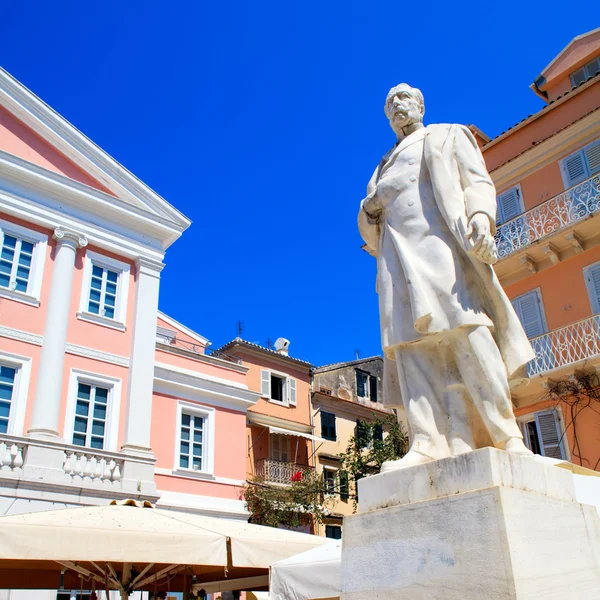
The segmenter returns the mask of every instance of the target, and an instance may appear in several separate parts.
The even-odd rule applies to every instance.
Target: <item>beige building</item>
[[[323,501],[330,515],[318,527],[317,534],[339,540],[342,533],[342,520],[344,516],[352,514],[354,506],[352,497],[355,492],[354,482],[349,481],[345,473],[341,470],[340,453],[345,452],[351,439],[356,433],[357,421],[373,422],[375,416],[384,417],[393,413],[382,405],[382,389],[383,361],[381,357],[371,357],[353,361],[333,364],[313,369],[312,409],[315,434],[322,439],[317,446],[314,465],[326,483],[330,492]]]

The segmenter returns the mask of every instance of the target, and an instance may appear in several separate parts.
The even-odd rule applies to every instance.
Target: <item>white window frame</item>
[[[0,363],[1,365],[16,369],[15,379],[13,387],[13,396],[11,400],[11,406],[9,414],[9,419],[7,431],[7,435],[21,436],[24,432],[24,424],[31,372],[32,358],[26,357],[2,351],[0,351]]]
[[[539,410],[517,417],[517,422],[523,434],[523,438],[526,445],[529,448],[527,437],[526,424],[532,421],[536,421],[536,415],[541,413],[554,412],[556,421],[559,427],[559,434],[560,444],[564,458],[562,460],[569,462],[571,461],[570,449],[564,423],[564,418],[560,406],[554,406]],[[540,448],[543,453],[543,440],[540,439]]]
[[[600,144],[600,138],[598,138],[575,151],[570,153],[559,160],[559,164],[563,185],[565,191],[580,184],[588,179],[592,177],[586,153],[586,150],[593,146]],[[565,165],[565,161],[577,154],[583,154],[583,162],[587,171],[585,177],[580,181],[574,184],[570,184],[568,173]],[[599,173],[593,176],[596,177]]]
[[[127,311],[130,274],[130,265],[87,249],[84,259],[83,277],[78,316],[79,319],[122,331],[126,330]],[[93,265],[118,272],[117,287],[117,294],[115,304],[115,318],[110,318],[92,313],[88,309]]]
[[[215,431],[215,409],[210,407],[180,400],[178,400],[177,405],[175,446],[174,459],[174,472],[214,477]],[[192,468],[185,468],[180,466],[181,422],[183,412],[204,418],[203,437],[203,443],[202,470],[196,470]]]
[[[337,495],[336,486],[339,482],[338,481],[338,473],[339,469],[336,467],[328,466],[323,466],[323,484],[325,488],[325,472],[333,472],[334,476],[334,488],[333,492],[324,492],[325,497],[334,497]]]
[[[76,446],[92,453],[96,451],[106,451],[113,452],[117,451],[119,422],[121,408],[122,380],[114,377],[73,368],[70,370],[66,413],[64,427],[64,437],[68,444],[72,445],[78,388],[80,383],[108,388],[106,428],[104,439],[105,443],[102,450],[84,446]]]
[[[290,376],[288,374],[270,369],[260,369],[260,392],[262,397],[277,405],[289,407],[293,407],[297,405],[298,386],[297,379]],[[284,398],[282,401],[276,400],[271,397],[271,375],[284,379]],[[264,393],[262,383],[263,377],[263,373],[268,373],[269,377],[269,394]],[[292,402],[292,387],[294,388],[295,396],[295,400]]]
[[[48,241],[48,236],[35,230],[29,229],[5,220],[0,220],[0,249],[4,242],[4,235],[6,234],[21,238],[33,244],[32,261],[28,283],[27,292],[22,292],[8,288],[0,287],[0,297],[6,298],[34,306],[38,307],[40,303],[44,267],[46,261]]]
[[[498,227],[513,219],[515,219],[522,215],[525,211],[522,188],[520,183],[518,183],[505,189],[501,192],[496,194],[497,215],[496,216],[501,218],[496,223]],[[499,201],[499,197],[513,189],[516,189],[520,208],[520,213],[516,215],[510,219],[506,219],[502,213],[501,205]]]
[[[600,313],[600,298],[596,297],[595,291],[588,280],[588,272],[596,267],[600,267],[600,261],[596,262],[588,265],[583,268],[583,274],[587,292],[591,308],[594,315]]]

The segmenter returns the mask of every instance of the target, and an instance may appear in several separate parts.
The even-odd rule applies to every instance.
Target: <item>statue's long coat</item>
[[[474,137],[467,128],[459,125],[438,124],[428,126],[425,131],[424,146],[424,159],[428,168],[436,204],[446,224],[458,242],[458,247],[469,257],[464,263],[474,270],[474,280],[478,282],[476,293],[485,312],[495,324],[492,332],[504,360],[508,377],[513,383],[523,378],[524,367],[535,355],[518,318],[492,267],[480,261],[468,252],[470,242],[465,237],[468,221],[475,213],[482,212],[494,223],[496,214],[496,192]],[[359,229],[370,253],[378,258],[378,278],[391,278],[391,273],[385,271],[387,262],[381,259],[381,228],[388,228],[384,233],[392,236],[396,234],[384,217],[379,222],[369,218],[362,206],[359,215]],[[395,380],[396,369],[393,360],[393,344],[386,332],[392,329],[385,319],[402,318],[400,307],[392,308],[391,315],[381,319],[382,335],[385,358],[385,385],[384,402],[396,405],[401,404],[399,389]],[[376,187],[382,172],[394,150],[393,148],[382,160],[368,185],[366,201],[376,193]],[[426,291],[412,288],[409,293],[416,299]],[[418,286],[420,281],[403,281],[401,285]],[[385,246],[385,252],[390,252],[394,245]]]

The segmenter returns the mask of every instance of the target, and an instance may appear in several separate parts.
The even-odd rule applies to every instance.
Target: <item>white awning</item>
[[[296,436],[306,438],[312,440],[316,442],[325,442],[326,440],[322,438],[306,433],[290,430],[272,426],[269,426],[269,432],[273,434]]]

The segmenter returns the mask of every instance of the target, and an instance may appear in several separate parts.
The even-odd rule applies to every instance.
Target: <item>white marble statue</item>
[[[405,406],[411,445],[405,458],[384,464],[383,472],[491,446],[520,454],[529,454],[513,413],[509,386],[526,384],[525,365],[535,355],[518,319],[491,266],[496,260],[495,242],[496,192],[474,137],[465,126],[444,124],[423,126],[424,100],[421,91],[402,83],[389,91],[384,110],[399,141],[383,158],[368,185],[366,198],[361,203],[358,225],[368,251],[377,258],[377,280],[386,384],[385,403]]]

